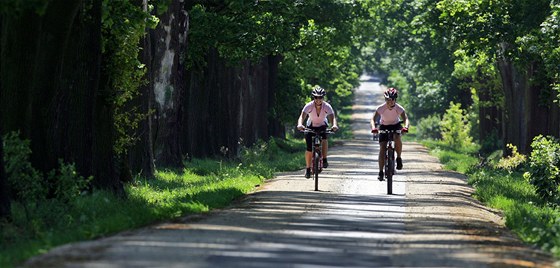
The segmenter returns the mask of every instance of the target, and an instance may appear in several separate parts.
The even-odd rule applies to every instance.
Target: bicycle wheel
[[[385,169],[387,181],[387,194],[392,194],[392,185],[393,181],[392,180],[394,173],[394,167],[395,165],[394,160],[395,162],[394,156],[394,152],[392,148],[388,148],[387,151],[387,159]]]
[[[319,152],[315,151],[314,154],[313,164],[313,168],[315,184],[315,191],[318,191],[318,187],[319,171],[319,167],[320,163],[318,162],[321,160],[321,156]]]

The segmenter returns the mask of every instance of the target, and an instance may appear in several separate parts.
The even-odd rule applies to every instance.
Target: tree
[[[29,2],[29,6],[25,6],[8,10],[4,9],[0,66],[0,75],[3,79],[1,106],[2,123],[5,131],[20,131],[24,138],[31,141],[32,154],[31,161],[33,166],[45,174],[58,166],[58,159],[76,163],[79,173],[89,176],[94,174],[94,183],[97,187],[110,190],[118,194],[124,194],[124,189],[118,180],[118,175],[114,162],[114,105],[111,100],[115,93],[108,86],[106,74],[102,73],[101,19],[102,0],[85,0],[68,3],[63,1]]]
[[[536,46],[525,40],[531,40],[540,35],[541,25],[551,12],[550,1],[471,1],[467,4],[447,0],[438,2],[438,8],[442,13],[442,24],[447,25],[451,40],[473,55],[480,53],[486,53],[489,59],[493,60],[499,70],[503,92],[505,97],[504,144],[512,143],[523,153],[527,153],[530,149],[530,143],[533,137],[540,133],[545,134],[553,134],[559,129],[557,117],[558,108],[551,105],[554,98],[549,98],[554,76],[547,72],[546,66]],[[542,117],[543,114],[552,115],[552,117]]]

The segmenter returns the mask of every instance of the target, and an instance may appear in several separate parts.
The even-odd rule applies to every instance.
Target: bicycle
[[[301,132],[306,133],[310,133],[314,135],[313,140],[313,149],[311,165],[311,172],[314,178],[315,182],[315,191],[318,191],[318,187],[319,173],[322,172],[323,157],[322,156],[322,139],[321,134],[326,133],[327,135],[335,133],[331,129],[327,129],[324,131],[316,131],[310,128],[306,128]]]
[[[384,164],[384,176],[387,181],[387,194],[392,194],[393,175],[395,174],[395,166],[396,168],[395,159],[395,147],[394,134],[401,134],[402,130],[378,130],[378,134],[388,134],[388,140],[386,146],[385,154],[384,159],[385,159]]]

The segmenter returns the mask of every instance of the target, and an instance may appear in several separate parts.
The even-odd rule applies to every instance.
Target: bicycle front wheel
[[[392,194],[392,188],[393,180],[392,180],[394,173],[394,168],[395,164],[394,153],[393,149],[388,149],[387,152],[387,156],[385,168],[385,172],[387,180],[387,194]]]
[[[314,166],[313,168],[315,184],[315,191],[318,191],[318,186],[319,172],[319,168],[321,157],[320,153],[316,152],[315,151],[313,162],[314,160],[313,166]]]

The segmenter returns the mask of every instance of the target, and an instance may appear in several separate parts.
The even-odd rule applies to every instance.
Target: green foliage
[[[477,145],[473,144],[464,147],[456,148],[451,147],[446,143],[440,140],[424,140],[420,142],[426,147],[430,148],[430,153],[436,156],[444,166],[447,169],[465,173],[472,169],[472,167],[479,163],[479,159],[475,156],[479,148]]]
[[[475,188],[475,197],[491,207],[500,210],[505,218],[506,226],[518,235],[525,242],[536,245],[547,251],[552,252],[556,257],[560,256],[560,231],[559,227],[560,211],[549,206],[537,195],[535,186],[526,181],[520,172],[512,172],[500,169],[477,168],[469,176],[468,182]]]
[[[418,137],[421,140],[430,139],[437,140],[442,138],[441,133],[441,128],[440,124],[442,119],[439,115],[435,114],[428,116],[420,119],[416,125]]]
[[[556,204],[560,204],[560,200],[558,197],[558,193],[560,181],[560,141],[553,137],[545,137],[541,135],[535,137],[531,145],[532,149],[530,160],[530,169],[523,175],[531,184],[535,186],[537,194],[546,201]]]
[[[508,147],[511,151],[511,155],[507,157],[503,158],[500,159],[496,165],[496,167],[505,170],[509,172],[518,171],[523,167],[527,160],[527,158],[525,155],[521,154],[517,151],[517,147],[511,144],[507,144],[507,149]]]
[[[441,92],[445,92],[444,85],[437,81],[435,82],[431,82],[421,83],[415,90],[414,100],[412,101],[411,106],[417,116],[422,117],[435,112],[438,113],[442,113],[445,109],[445,103],[446,95]]]
[[[74,200],[83,194],[85,189],[87,189],[90,183],[93,179],[92,175],[86,179],[78,174],[74,164],[67,164],[60,160],[59,161],[59,170],[53,170],[47,174],[47,181],[49,185],[53,188],[53,194],[56,199],[66,203]]]
[[[560,230],[559,226],[560,212],[557,208],[548,206],[546,201],[537,194],[536,187],[523,178],[521,171],[522,164],[517,165],[516,169],[494,168],[493,163],[501,160],[501,150],[491,155],[490,165],[480,165],[477,158],[472,156],[477,151],[477,147],[463,148],[459,150],[452,149],[440,141],[426,141],[422,143],[430,148],[432,153],[436,154],[447,168],[468,174],[468,181],[475,189],[474,197],[483,202],[490,207],[500,210],[504,216],[507,227],[517,234],[523,241],[536,245],[547,251],[551,252],[560,258]],[[519,163],[522,157],[515,153],[516,157],[506,160],[511,162],[506,167],[512,167]]]
[[[466,116],[466,112],[462,110],[460,104],[454,104],[452,101],[449,108],[444,115],[440,125],[441,127],[442,141],[446,144],[452,148],[457,149],[468,146],[472,144],[472,138],[469,136],[470,132],[470,124]]]
[[[117,155],[123,155],[136,139],[132,134],[138,127],[140,121],[145,119],[148,115],[139,111],[139,107],[131,107],[128,103],[134,98],[139,96],[139,87],[145,84],[144,76],[146,71],[145,66],[139,61],[140,39],[145,35],[145,28],[154,27],[159,23],[157,18],[144,11],[133,1],[129,0],[117,1],[103,0],[102,19],[102,46],[103,54],[107,59],[105,66],[109,76],[109,87],[111,92],[115,92],[113,102],[115,106],[114,119],[115,128],[117,132],[117,140],[114,147]]]
[[[186,65],[188,69],[198,70],[205,66],[206,54],[214,47],[231,66],[246,60],[258,61],[267,56],[281,56],[277,89],[275,96],[275,105],[271,107],[270,116],[278,119],[286,125],[292,125],[297,118],[304,104],[309,101],[309,93],[314,85],[320,85],[328,91],[328,100],[335,108],[350,104],[352,89],[359,84],[359,75],[363,70],[356,38],[357,24],[363,23],[362,6],[352,2],[340,1],[311,1],[233,1],[222,4],[200,3],[195,5],[188,11],[191,22],[189,32],[189,48],[186,55]]]
[[[41,202],[45,199],[48,190],[40,172],[31,166],[30,160],[31,152],[29,140],[22,140],[19,136],[19,132],[11,132],[6,134],[2,137],[4,152],[5,169],[6,171],[8,186],[15,201],[38,203]]]
[[[81,176],[77,174],[74,164],[67,164],[60,160],[58,169],[52,170],[47,175],[42,174],[33,167],[30,162],[31,149],[29,141],[20,139],[18,132],[11,132],[3,136],[4,156],[8,186],[15,201],[20,202],[25,205],[31,204],[35,205],[39,203],[44,202],[48,199],[55,199],[62,202],[68,202],[73,200],[82,194],[83,190],[87,188],[92,177],[85,179]]]

